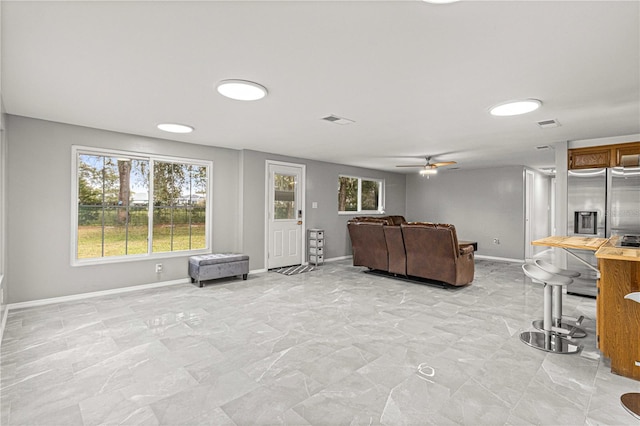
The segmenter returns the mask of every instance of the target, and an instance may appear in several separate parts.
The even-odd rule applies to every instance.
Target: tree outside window
[[[358,178],[355,178],[340,176],[339,179],[338,199],[339,203],[339,211],[350,212],[354,212],[358,210]]]
[[[369,212],[382,213],[384,209],[383,202],[383,193],[384,181],[364,178],[345,176],[339,176],[338,189],[338,211],[345,213],[354,213]]]
[[[74,148],[77,198],[76,215],[76,237],[75,258],[81,260],[112,258],[178,251],[202,250],[208,247],[207,217],[208,193],[208,165],[194,160],[177,159],[173,161],[119,152],[102,152],[89,149]],[[153,181],[153,193],[149,192]]]

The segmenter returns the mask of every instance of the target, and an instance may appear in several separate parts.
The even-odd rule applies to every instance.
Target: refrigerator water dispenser
[[[597,234],[597,211],[575,211],[574,216],[574,234],[588,234],[593,235]]]

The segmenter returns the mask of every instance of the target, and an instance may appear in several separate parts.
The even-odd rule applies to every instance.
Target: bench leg
[[[248,276],[248,274],[243,274],[243,280],[247,280]]]
[[[200,288],[204,287],[204,285],[202,281],[198,280],[198,284]]]

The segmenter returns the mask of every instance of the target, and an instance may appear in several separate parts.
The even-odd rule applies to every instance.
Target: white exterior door
[[[301,264],[303,263],[303,223],[302,216],[303,202],[304,170],[302,166],[279,163],[268,163],[268,177],[268,226],[268,253],[267,264],[269,269]]]

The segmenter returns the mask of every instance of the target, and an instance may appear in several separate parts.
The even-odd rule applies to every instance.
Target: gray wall
[[[450,223],[455,225],[459,239],[478,241],[478,255],[497,257],[509,259],[524,259],[524,189],[523,176],[524,170],[522,166],[513,166],[488,169],[443,171],[437,175],[427,179],[417,173],[408,175],[406,196],[407,202],[406,214],[407,220]],[[493,244],[493,238],[499,238],[500,244]]]
[[[150,138],[8,115],[7,120],[7,243],[6,286],[8,290],[7,299],[11,303],[49,298],[187,278],[187,256],[158,259],[128,261],[99,265],[71,266],[71,219],[71,146],[77,145],[209,160],[213,161],[213,206],[212,217],[213,251],[242,251],[250,255],[252,271],[264,267],[265,159],[303,164],[307,165],[305,228],[318,227],[326,229],[326,258],[342,257],[352,254],[345,224],[351,216],[337,215],[337,180],[339,174],[386,179],[386,214],[405,214],[405,175],[397,174],[251,151],[239,151]],[[154,267],[157,262],[163,262],[164,272],[156,275]],[[318,209],[310,208],[313,201],[318,203]]]
[[[329,259],[351,255],[351,248],[346,223],[353,215],[338,215],[337,191],[338,187],[338,175],[343,174],[362,177],[385,179],[385,215],[405,215],[405,175],[298,158],[289,157],[254,151],[246,150],[242,152],[243,186],[243,251],[249,255],[251,269],[262,269],[266,267],[264,262],[265,208],[265,176],[266,160],[282,161],[306,165],[306,192],[305,229],[320,228],[325,230],[325,258]],[[318,202],[316,210],[311,208],[313,202]]]
[[[184,256],[151,260],[131,261],[98,265],[70,267],[71,225],[70,215],[71,199],[71,145],[80,145],[209,160],[213,161],[213,193],[212,230],[214,251],[235,251],[239,249],[238,173],[239,155],[238,151],[129,135],[9,115],[7,119],[8,165],[7,199],[8,243],[7,263],[8,299],[12,303],[187,278],[187,260]],[[164,273],[155,274],[154,266],[158,261],[164,264]]]
[[[2,321],[8,301],[5,282],[6,278],[5,274],[7,261],[7,253],[6,249],[7,245],[6,220],[6,191],[7,171],[6,150],[7,144],[6,140],[5,121],[6,116],[2,102],[1,93],[0,96],[0,322]],[[0,330],[0,338],[2,333]]]
[[[2,19],[2,3],[0,0],[0,300],[0,323],[4,317],[7,301],[5,279],[4,272],[5,274],[7,240],[5,224],[6,216],[6,195],[5,191],[6,175],[6,143],[5,120],[5,111],[2,96],[2,89],[1,85],[2,79],[1,73],[2,67],[1,37],[2,33],[1,25]],[[2,336],[2,323],[0,325],[0,341]]]

